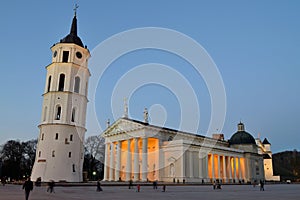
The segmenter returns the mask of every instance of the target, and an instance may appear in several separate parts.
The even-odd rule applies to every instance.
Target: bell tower
[[[31,179],[35,181],[39,176],[43,182],[52,180],[57,181],[78,182],[82,182],[82,171],[84,156],[84,137],[86,130],[85,125],[86,119],[88,83],[90,75],[88,67],[88,60],[90,56],[89,50],[83,44],[77,33],[77,25],[76,6],[74,16],[72,22],[70,33],[59,42],[51,47],[52,55],[52,63],[45,67],[47,71],[46,82],[43,97],[41,124],[38,126],[40,131],[37,146],[35,162],[32,171]]]

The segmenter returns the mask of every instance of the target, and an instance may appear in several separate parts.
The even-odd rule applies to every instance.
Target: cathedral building
[[[82,171],[84,156],[84,137],[86,130],[85,126],[86,118],[88,83],[90,75],[88,67],[88,60],[90,56],[89,50],[83,44],[77,33],[77,26],[76,9],[72,23],[70,33],[56,44],[51,47],[52,55],[52,63],[45,67],[47,71],[45,88],[43,96],[42,117],[39,127],[40,131],[38,139],[35,162],[32,171],[31,179],[35,180],[40,177],[42,181],[57,181],[78,182],[82,182]]]
[[[105,155],[105,163],[104,180],[111,181],[153,181],[155,180],[167,182],[206,182],[221,181],[225,183],[251,182],[265,179],[264,164],[263,156],[260,152],[255,140],[252,135],[245,131],[245,127],[243,123],[239,123],[237,132],[233,134],[229,140],[224,140],[223,134],[215,134],[214,137],[208,137],[196,134],[153,125],[149,124],[148,119],[146,114],[143,121],[139,121],[128,118],[127,113],[124,117],[119,119],[107,128],[102,134],[105,139],[106,146]]]
[[[214,134],[212,138],[205,136],[153,125],[148,122],[148,111],[144,110],[144,121],[133,120],[128,117],[128,109],[126,104],[124,117],[120,118],[107,128],[102,134],[105,138],[106,147],[105,154],[105,161],[104,180],[111,181],[152,181],[156,180],[167,182],[206,182],[221,181],[225,183],[251,182],[264,179],[274,179],[273,175],[270,145],[266,139],[262,142],[254,139],[252,135],[245,131],[244,123],[238,123],[238,129],[229,140],[225,140],[223,134]],[[90,75],[88,67],[89,51],[77,34],[76,8],[69,34],[51,47],[52,55],[52,61],[46,68],[47,72],[46,81],[43,97],[42,114],[35,161],[30,179],[35,180],[39,178],[44,182],[52,181],[82,182],[82,171],[84,156],[84,140],[86,119],[88,83]]]

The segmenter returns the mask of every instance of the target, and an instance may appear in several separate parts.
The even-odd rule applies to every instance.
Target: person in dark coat
[[[55,183],[52,179],[48,184],[47,192],[53,193],[51,192],[55,193],[54,190]]]
[[[101,184],[99,180],[97,182],[97,192],[103,191],[101,187]]]
[[[166,185],[164,184],[162,188],[162,192],[165,192],[166,190]]]
[[[260,191],[264,191],[264,181],[262,180],[260,180]]]
[[[133,182],[130,178],[129,183],[129,189],[132,189],[133,187]]]
[[[29,177],[24,183],[23,185],[23,189],[25,189],[25,199],[28,200],[30,192],[31,191],[33,190],[33,183],[30,179]]]

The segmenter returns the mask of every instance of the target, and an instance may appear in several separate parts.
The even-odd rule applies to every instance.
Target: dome
[[[74,17],[72,21],[72,24],[71,29],[69,34],[60,41],[60,43],[71,43],[76,44],[82,47],[84,47],[84,46],[80,38],[78,37],[77,32],[77,19],[75,14]]]
[[[256,144],[256,142],[253,136],[244,130],[244,124],[240,122],[238,125],[238,131],[232,135],[232,136],[229,141],[230,145],[239,144]]]

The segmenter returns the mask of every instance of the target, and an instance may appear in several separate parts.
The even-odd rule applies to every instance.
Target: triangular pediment
[[[135,131],[140,130],[146,127],[147,124],[142,122],[137,121],[126,118],[120,118],[111,125],[104,131],[102,135],[105,137],[121,134],[127,133]]]

